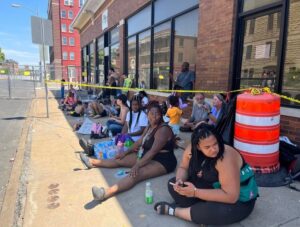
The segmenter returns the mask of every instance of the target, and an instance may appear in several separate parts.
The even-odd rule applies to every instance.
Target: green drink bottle
[[[149,182],[146,183],[145,196],[145,200],[146,204],[152,204],[153,202],[153,192],[151,188],[151,183]]]

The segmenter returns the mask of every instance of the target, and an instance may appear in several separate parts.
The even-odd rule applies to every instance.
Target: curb
[[[23,199],[18,196],[19,187],[21,183],[20,180],[24,166],[23,164],[26,150],[27,148],[28,136],[33,120],[30,114],[33,109],[33,104],[34,98],[30,103],[26,113],[26,119],[23,126],[18,146],[16,151],[14,163],[12,167],[10,176],[5,193],[2,206],[0,213],[0,226],[15,226],[16,223],[15,220],[18,217],[15,217],[15,212],[17,204],[23,203],[19,200]]]

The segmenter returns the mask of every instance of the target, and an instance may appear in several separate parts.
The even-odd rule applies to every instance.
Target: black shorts
[[[153,158],[152,160],[159,162],[166,170],[168,174],[169,173],[174,171],[177,165],[177,160],[174,154],[175,153],[168,151],[170,152],[165,152],[156,154]]]

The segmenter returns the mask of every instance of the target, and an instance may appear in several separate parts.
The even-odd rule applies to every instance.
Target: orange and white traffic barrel
[[[252,167],[255,172],[266,173],[273,173],[279,170],[280,165],[279,162],[279,147],[280,125],[280,97],[267,93],[262,93],[257,95],[253,95],[250,93],[245,93],[238,95],[237,99],[234,136],[234,146],[242,155],[247,163]]]

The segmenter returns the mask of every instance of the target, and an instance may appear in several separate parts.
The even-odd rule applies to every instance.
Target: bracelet
[[[198,188],[194,187],[194,193],[193,197],[195,197],[197,189]]]

